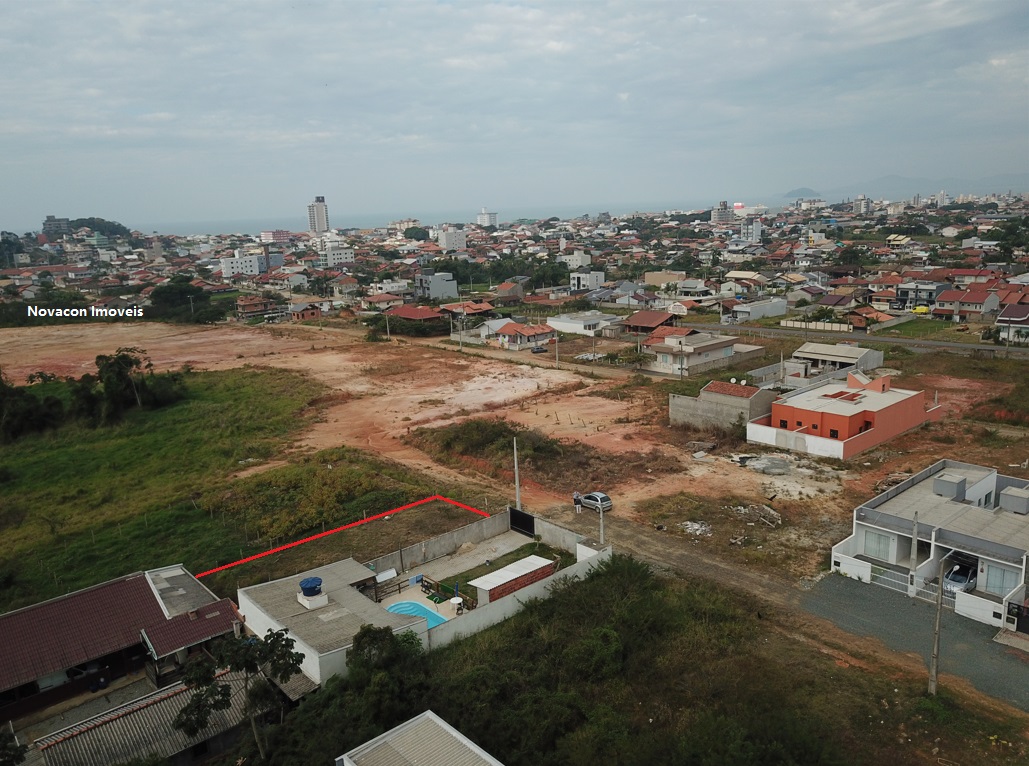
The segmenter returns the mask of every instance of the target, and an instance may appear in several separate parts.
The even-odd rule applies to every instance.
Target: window
[[[838,439],[839,437],[839,431],[836,429],[830,429],[829,432],[829,438]]]
[[[811,428],[813,431],[817,431],[818,429],[818,424],[813,424],[812,423]]]
[[[788,421],[784,419],[780,419],[779,422],[779,427],[784,429],[788,428]]]
[[[864,555],[888,562],[889,556],[891,537],[889,535],[881,534],[872,531],[866,530],[865,534]]]
[[[1018,582],[1018,577],[1017,572],[990,564],[986,564],[986,577],[985,590],[990,593],[1000,596],[1004,596],[1017,586]]]

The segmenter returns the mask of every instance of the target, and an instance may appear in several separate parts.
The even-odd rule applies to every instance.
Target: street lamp
[[[933,646],[930,660],[928,694],[935,696],[937,692],[939,664],[940,634],[944,581],[944,565],[946,561],[946,556],[940,563],[936,599],[936,610],[934,630]],[[952,573],[959,569],[959,565],[955,565],[947,572]]]

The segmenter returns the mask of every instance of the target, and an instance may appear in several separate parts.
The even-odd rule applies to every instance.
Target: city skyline
[[[484,204],[492,211],[575,209],[577,213],[715,204],[721,198],[777,206],[791,187],[846,188],[882,176],[973,179],[1029,172],[1028,18],[1020,2],[700,4],[634,2],[517,4],[426,3],[289,5],[265,2],[234,9],[188,2],[174,6],[60,5],[46,1],[11,8],[0,40],[10,76],[0,88],[10,108],[0,134],[0,167],[4,174],[0,228],[35,231],[45,215],[109,217],[137,227],[150,222],[269,219],[269,225],[295,214],[301,229],[304,209],[317,191],[331,201],[334,222],[428,210],[465,211],[470,223]]]

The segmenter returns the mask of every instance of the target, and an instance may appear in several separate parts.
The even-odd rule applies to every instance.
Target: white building
[[[467,236],[465,231],[452,225],[447,225],[438,230],[437,241],[440,247],[443,252],[466,249],[467,243]]]
[[[327,208],[324,196],[316,196],[314,202],[308,204],[309,229],[313,234],[320,235],[329,230],[329,224]]]
[[[319,258],[318,265],[321,270],[354,263],[356,257],[354,249],[349,247],[343,239],[333,234],[328,234],[315,241],[315,248]]]
[[[282,253],[257,254],[253,253],[243,254],[238,251],[234,257],[219,259],[222,275],[225,280],[236,274],[242,274],[256,276],[267,272],[272,269],[276,269],[282,266],[284,262]]]
[[[570,275],[570,291],[593,290],[600,288],[605,279],[605,272],[601,271],[573,271]]]
[[[312,688],[335,675],[347,675],[346,658],[354,638],[363,625],[368,624],[378,627],[387,627],[396,632],[411,630],[424,642],[428,625],[424,617],[391,613],[357,590],[357,586],[373,583],[377,573],[352,559],[345,559],[304,573],[303,577],[293,576],[237,590],[237,600],[248,631],[263,637],[268,630],[287,628],[295,644],[294,649],[303,654],[301,670]],[[320,578],[321,582],[316,595],[304,596],[300,587],[301,579]]]
[[[582,250],[576,250],[570,254],[559,254],[556,260],[560,263],[566,264],[570,270],[580,269],[591,265],[592,259],[591,255]]]
[[[751,243],[760,243],[763,232],[763,226],[760,219],[747,219],[741,226],[740,238]]]
[[[489,212],[484,206],[478,216],[477,214],[476,221],[477,225],[484,227],[489,226],[497,227],[498,223],[498,214],[494,212]]]
[[[596,310],[566,314],[564,314],[548,318],[547,323],[551,328],[559,332],[589,336],[593,336],[608,325],[618,321],[621,317],[617,315],[609,315]]]
[[[1029,480],[997,474],[996,469],[943,459],[854,509],[852,534],[832,548],[832,570],[863,582],[881,585],[913,596],[933,600],[940,572],[949,573],[956,564],[963,564],[973,573],[974,581],[963,584],[963,589],[944,587],[944,602],[958,614],[1004,629],[1026,631],[1029,626],[1029,611],[1026,607],[1027,557],[1029,553]]]
[[[711,211],[710,220],[711,224],[725,224],[732,223],[735,219],[735,215],[732,209],[729,209],[727,201],[722,201]]]
[[[264,231],[260,232],[260,241],[263,243],[288,243],[292,235],[291,232],[285,230],[277,229],[278,230]]]
[[[873,208],[872,201],[863,194],[860,195],[853,201],[852,206],[853,213],[859,215],[865,215],[871,213]]]

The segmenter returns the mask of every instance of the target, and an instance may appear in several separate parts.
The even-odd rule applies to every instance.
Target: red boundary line
[[[393,514],[433,501],[442,501],[488,518],[490,514],[484,511],[438,494],[369,517],[360,521],[354,522],[320,533],[244,558],[232,563],[223,565],[200,573],[195,576],[200,578],[286,550],[384,517]]]

